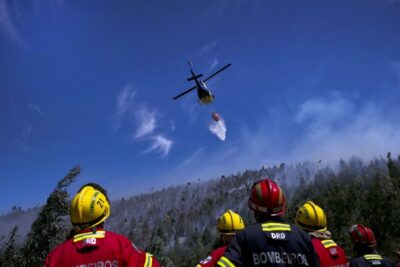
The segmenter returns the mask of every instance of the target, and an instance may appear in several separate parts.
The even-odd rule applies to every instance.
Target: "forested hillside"
[[[393,256],[393,250],[400,248],[400,232],[398,228],[400,215],[400,169],[399,158],[393,160],[389,154],[387,159],[379,159],[366,163],[354,158],[346,162],[341,160],[336,168],[325,166],[320,163],[304,163],[293,165],[266,166],[259,170],[247,170],[243,172],[206,181],[198,181],[164,189],[151,193],[138,195],[112,202],[112,214],[105,224],[107,228],[127,236],[138,246],[155,254],[163,266],[193,266],[208,253],[217,241],[216,218],[229,208],[243,215],[247,224],[253,223],[253,218],[247,207],[247,200],[251,185],[257,180],[268,176],[276,180],[283,188],[289,200],[288,220],[293,221],[295,207],[305,200],[313,200],[326,210],[328,218],[328,227],[333,233],[334,238],[351,254],[351,247],[348,237],[348,228],[355,223],[362,223],[370,226],[376,233],[381,251],[386,255]],[[1,266],[32,266],[31,262],[24,262],[33,258],[22,257],[27,254],[39,255],[34,263],[39,263],[50,248],[63,239],[69,231],[69,225],[65,223],[68,214],[65,204],[69,202],[65,189],[73,180],[80,170],[75,168],[60,182],[37,219],[26,241],[22,245],[15,244],[15,238],[18,234],[18,228],[3,237],[3,244],[1,248]],[[37,230],[46,228],[49,223],[62,235],[53,236],[49,232]],[[47,243],[37,243],[43,239],[49,239]],[[0,220],[3,225],[4,215]],[[22,217],[24,212],[18,211]],[[41,250],[37,254],[34,250]],[[57,208],[61,209],[57,214]],[[49,212],[52,216],[48,217]]]
[[[35,220],[42,207],[35,207],[25,210],[24,211],[21,207],[13,206],[10,211],[6,214],[0,215],[0,245],[4,241],[5,237],[10,233],[15,226],[18,226],[18,233],[16,242],[19,244],[23,242],[26,236],[30,230],[31,225]]]
[[[378,240],[378,249],[387,255],[394,256],[393,252],[400,249],[400,202],[400,156],[395,160],[392,159],[389,153],[387,161],[376,160],[364,165],[360,160],[354,159],[349,162],[341,161],[339,172],[335,174],[334,172],[328,169],[318,172],[312,181],[301,185],[297,188],[296,192],[291,200],[291,211],[289,215],[293,219],[296,206],[305,200],[311,199],[320,205],[327,212],[328,224],[329,230],[333,232],[335,239],[344,246],[349,253],[352,246],[348,237],[349,226],[353,224],[360,223],[370,226],[373,230]]]

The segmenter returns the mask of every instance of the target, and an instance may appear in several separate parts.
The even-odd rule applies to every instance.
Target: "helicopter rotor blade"
[[[230,66],[231,66],[231,63],[228,64],[214,73],[204,80],[202,81],[204,82],[208,81],[210,79],[224,70]]]
[[[196,86],[194,86],[189,89],[181,93],[174,97],[172,98],[175,100],[180,97],[190,92],[191,92],[191,91],[196,89]]]

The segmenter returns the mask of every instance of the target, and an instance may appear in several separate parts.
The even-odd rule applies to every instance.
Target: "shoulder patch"
[[[327,240],[322,240],[321,242],[325,248],[329,248],[337,246],[337,245],[334,241],[330,239],[325,239]]]
[[[210,257],[209,255],[207,258],[200,261],[200,264],[205,264],[209,263],[212,259],[211,255]]]

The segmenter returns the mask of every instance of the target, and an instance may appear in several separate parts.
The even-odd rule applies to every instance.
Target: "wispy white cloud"
[[[211,42],[207,44],[206,44],[201,48],[200,53],[201,54],[207,53],[211,50],[215,48],[217,46],[218,42],[219,41],[215,40]]]
[[[125,116],[132,112],[133,107],[133,101],[136,94],[136,90],[135,92],[134,89],[131,85],[127,85],[119,92],[116,98],[116,112],[112,117],[112,123],[114,132],[116,132],[121,128],[123,120],[124,120]]]
[[[143,152],[144,154],[147,153],[155,151],[161,153],[162,158],[163,157],[166,157],[169,153],[173,143],[172,140],[169,139],[161,135],[157,135],[150,138],[152,142],[151,146]]]
[[[156,127],[156,117],[155,112],[150,111],[145,107],[141,107],[136,111],[136,115],[139,125],[134,135],[135,139],[143,137],[152,134],[154,130]]]
[[[32,125],[28,123],[25,123],[20,136],[17,141],[17,147],[23,151],[26,152],[30,152],[30,148],[28,145],[28,140],[30,137],[32,133]]]
[[[219,62],[218,58],[214,58],[210,68],[210,70],[212,70],[217,66]]]
[[[131,105],[133,99],[136,93],[133,89],[133,87],[129,85],[127,86],[125,86],[120,92],[117,97],[117,103],[116,107],[117,111],[117,115],[122,115],[126,113],[129,109]]]
[[[173,144],[172,140],[169,139],[158,133],[155,133],[158,123],[157,122],[157,111],[145,104],[140,102],[136,92],[132,86],[128,85],[123,88],[116,97],[116,114],[112,117],[115,131],[120,129],[125,118],[129,118],[129,126],[132,132],[131,137],[131,141],[140,142],[146,142],[151,141],[151,146],[141,153],[145,154],[152,152],[161,153],[162,157],[167,156]]]
[[[189,165],[197,158],[198,158],[199,155],[203,153],[204,149],[205,148],[201,148],[197,150],[181,163],[176,169],[181,169]]]
[[[0,0],[0,28],[4,35],[11,39],[11,40],[19,45],[24,46],[26,45],[23,39],[21,34],[17,28],[12,18],[11,13],[10,7],[8,5],[6,0]]]
[[[174,120],[171,120],[170,124],[170,128],[173,132],[174,130],[175,132],[176,128]]]
[[[38,105],[33,104],[29,104],[28,107],[35,111],[40,115],[44,114],[42,112],[42,111]]]
[[[42,12],[43,8],[50,6],[55,14],[62,9],[65,5],[65,0],[48,0],[22,1],[16,1],[0,0],[0,32],[1,32],[14,43],[23,47],[27,47],[28,45],[24,37],[21,32],[21,27],[26,24],[27,24],[26,19],[22,14],[24,14],[23,9],[27,7],[28,3],[31,12],[33,10],[38,13]]]
[[[31,135],[32,131],[32,126],[30,124],[26,124],[24,132],[26,136],[27,136]]]

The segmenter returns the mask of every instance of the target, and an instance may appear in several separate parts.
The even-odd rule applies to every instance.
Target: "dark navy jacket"
[[[394,266],[396,265],[386,258],[383,257],[378,254],[367,254],[365,255],[354,259],[349,262],[349,267],[368,267],[372,266],[383,267],[396,267]]]
[[[257,266],[261,267],[266,266],[315,266],[319,267],[319,262],[312,243],[311,239],[308,234],[296,226],[292,224],[274,221],[270,221],[263,223],[259,223],[252,225],[237,233],[225,252],[222,258],[218,261],[218,266],[225,267],[246,267]]]

